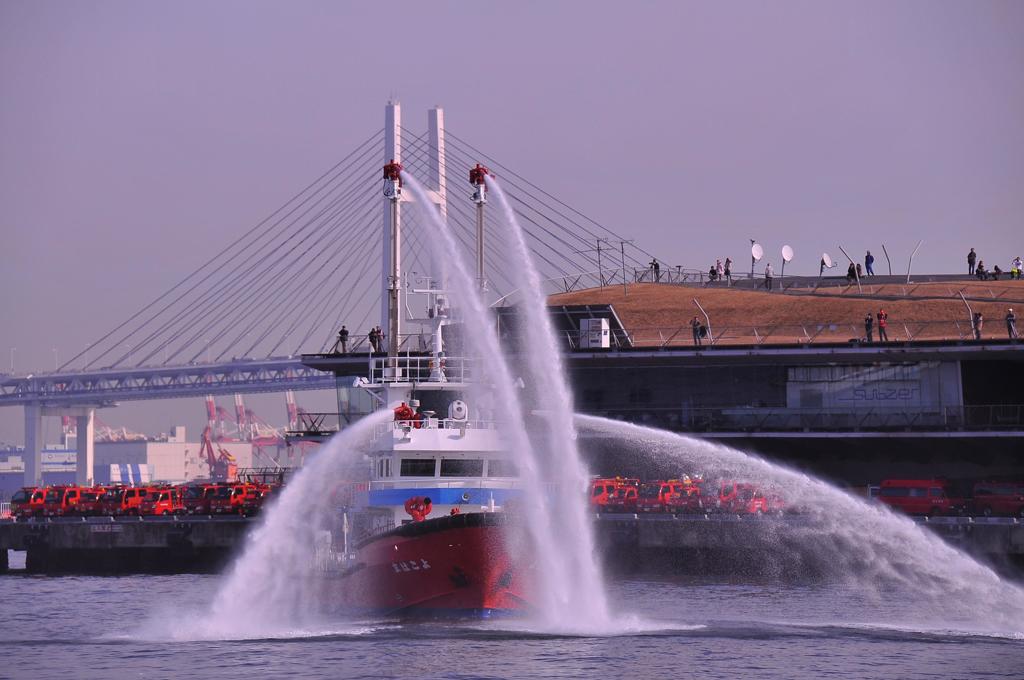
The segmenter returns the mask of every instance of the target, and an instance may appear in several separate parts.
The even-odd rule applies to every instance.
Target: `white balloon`
[[[833,265],[832,259],[828,253],[823,253],[822,258],[827,268],[831,268]]]
[[[755,261],[759,261],[763,256],[763,247],[759,244],[756,243],[752,245],[751,252],[752,256]]]
[[[782,256],[785,262],[790,262],[793,258],[794,252],[791,246],[785,244],[782,249]]]

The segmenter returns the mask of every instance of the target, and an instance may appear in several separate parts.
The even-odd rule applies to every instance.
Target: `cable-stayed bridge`
[[[402,124],[399,104],[385,106],[385,126],[357,144],[339,162],[295,194],[275,211],[160,295],[80,351],[53,373],[9,377],[0,381],[0,405],[25,407],[26,481],[38,481],[43,416],[76,416],[83,449],[79,451],[79,482],[91,478],[93,411],[123,401],[243,393],[332,388],[333,377],[300,364],[300,354],[331,351],[342,324],[351,332],[347,350],[357,362],[370,351],[367,333],[375,325],[388,329],[386,290],[394,285],[409,291],[427,284],[443,267],[432,261],[426,217],[414,206],[402,207],[398,278],[392,274],[390,200],[382,190],[382,165],[394,160],[424,184],[470,261],[481,260],[488,298],[498,305],[516,297],[507,266],[504,236],[489,213],[484,220],[484,240],[478,241],[478,214],[469,181],[470,169],[481,163],[498,177],[522,225],[541,276],[555,290],[626,281],[628,271],[645,268],[651,254],[568,205],[445,128],[442,109],[428,110],[426,132],[414,132]],[[385,340],[396,351],[421,350],[422,336],[417,332]],[[407,306],[404,316],[416,316]]]

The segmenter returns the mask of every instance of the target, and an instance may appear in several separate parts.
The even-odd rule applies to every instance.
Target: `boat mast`
[[[478,163],[475,167],[470,169],[469,178],[470,184],[475,188],[471,198],[476,205],[477,239],[477,275],[479,290],[484,292],[487,288],[484,265],[484,207],[487,201],[486,196],[487,189],[486,184],[486,177],[489,173],[487,168]]]
[[[401,208],[401,107],[397,101],[389,101],[385,109],[384,151],[385,155],[384,178],[384,233],[382,279],[382,289],[388,292],[382,299],[381,326],[387,329],[388,357],[397,357],[400,344],[401,320]]]

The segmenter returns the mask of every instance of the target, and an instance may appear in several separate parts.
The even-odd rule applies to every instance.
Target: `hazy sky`
[[[784,242],[797,251],[789,271],[815,274],[821,251],[889,249],[901,269],[918,238],[925,240],[914,270],[958,271],[970,245],[991,265],[1024,252],[1024,2],[352,2],[44,2],[0,0],[0,223],[5,255],[0,277],[0,367],[7,371],[13,346],[18,372],[53,368],[54,351],[66,358],[170,286],[381,127],[383,105],[390,95],[401,99],[405,125],[422,130],[426,107],[444,105],[448,127],[558,197],[674,264],[701,268],[727,254],[742,263],[754,236],[774,260]],[[111,423],[135,413],[141,429],[167,429],[161,410],[132,407],[102,414]],[[20,408],[0,410],[0,440],[21,441]]]

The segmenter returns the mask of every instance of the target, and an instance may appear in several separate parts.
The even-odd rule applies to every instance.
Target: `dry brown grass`
[[[1019,316],[1024,310],[1024,281],[961,282],[874,286],[866,284],[861,295],[855,287],[823,289],[817,293],[797,292],[782,293],[710,287],[706,288],[651,284],[632,284],[625,296],[621,286],[585,290],[550,296],[551,304],[612,304],[637,346],[693,344],[689,320],[700,313],[692,299],[697,299],[707,312],[718,344],[798,342],[810,336],[815,341],[844,341],[864,335],[863,318],[884,308],[888,315],[890,340],[923,339],[953,339],[970,336],[970,323],[966,307],[957,295],[957,290],[964,290],[973,310],[982,312],[985,318],[983,338],[1006,338],[1004,318],[1008,307],[1014,307]]]

